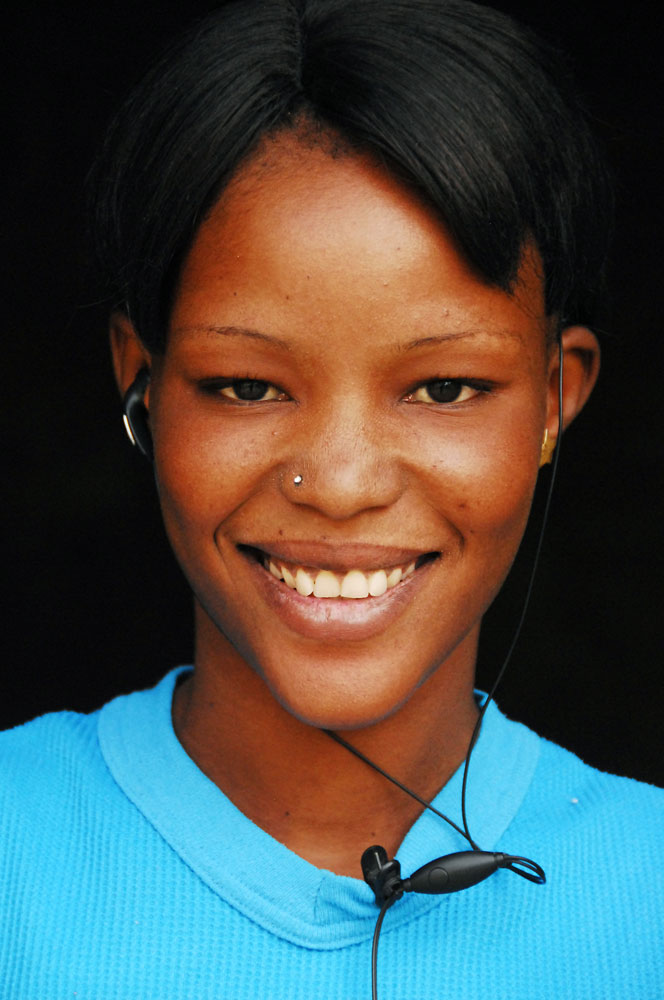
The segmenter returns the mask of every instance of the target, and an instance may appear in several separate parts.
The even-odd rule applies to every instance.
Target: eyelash
[[[493,391],[493,386],[486,382],[476,380],[444,377],[437,377],[418,384],[404,397],[407,402],[423,403],[425,405],[433,405],[446,406],[461,405],[482,394],[487,395]],[[418,393],[426,391],[431,398],[431,391],[432,387],[451,387],[453,392],[457,390],[459,394],[466,390],[470,390],[470,394],[464,399],[431,399],[431,401],[416,398]]]
[[[488,383],[480,381],[439,377],[419,383],[404,396],[404,402],[421,403],[428,406],[449,406],[460,405],[482,394],[489,394],[494,388]],[[214,396],[223,396],[233,403],[241,405],[288,400],[290,396],[277,386],[262,379],[249,376],[238,378],[215,379],[201,383],[203,391]],[[259,398],[240,399],[237,392],[242,385],[246,391],[251,392],[251,387],[259,391],[262,386],[263,395]],[[452,399],[432,399],[432,389],[442,395],[447,390],[458,394]],[[471,394],[464,399],[457,398],[465,390],[470,390]],[[418,393],[428,393],[430,400],[418,398]],[[266,399],[265,394],[271,390],[275,393]],[[235,398],[225,391],[230,389],[235,394]]]
[[[287,393],[271,383],[259,378],[250,376],[242,376],[244,377],[216,379],[204,382],[200,385],[205,393],[215,396],[222,396],[233,403],[241,405],[250,405],[254,403],[259,403],[275,401],[280,397],[289,398]],[[241,386],[263,386],[265,391],[274,390],[275,394],[266,400],[262,398],[258,399],[242,399],[237,396],[237,389]],[[235,394],[235,398],[223,391],[230,388]]]

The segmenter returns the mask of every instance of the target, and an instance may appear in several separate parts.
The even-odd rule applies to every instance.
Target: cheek
[[[176,420],[178,407],[173,407],[174,415],[161,411],[154,425],[159,429],[154,438],[156,480],[167,534],[183,567],[193,564],[192,556],[205,561],[215,555],[211,552],[205,557],[206,546],[213,542],[218,529],[261,488],[261,484],[273,473],[269,444],[264,440],[266,435],[257,429],[245,429],[241,436],[226,427],[221,431],[215,421],[190,419],[185,422]]]
[[[464,548],[475,538],[486,541],[490,539],[518,542],[525,527],[537,478],[540,443],[537,436],[537,422],[523,421],[523,428],[511,430],[509,434],[485,428],[480,434],[464,436],[464,440],[455,440],[451,434],[438,449],[428,449],[428,499],[454,526]]]

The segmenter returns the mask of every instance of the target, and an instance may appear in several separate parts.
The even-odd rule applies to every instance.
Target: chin
[[[312,698],[309,691],[307,698],[288,701],[274,692],[274,697],[289,714],[305,725],[322,730],[345,731],[363,730],[379,724],[397,713],[409,699],[406,697],[396,705],[392,699],[342,698],[331,695]]]
[[[373,649],[362,654],[357,650],[338,659],[330,655],[330,649],[324,658],[299,658],[297,676],[270,667],[270,663],[263,660],[263,667],[256,669],[272,698],[290,715],[307,725],[320,729],[343,730],[359,730],[374,726],[398,714],[418,694],[426,695],[427,681],[442,670],[446,671],[440,660],[416,662],[411,651],[390,660],[383,650]]]

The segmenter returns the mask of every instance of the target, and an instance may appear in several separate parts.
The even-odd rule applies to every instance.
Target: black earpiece
[[[144,402],[144,398],[150,378],[150,370],[145,367],[140,370],[124,396],[123,405],[123,422],[130,440],[151,462],[153,458],[153,446],[149,425],[147,409]]]

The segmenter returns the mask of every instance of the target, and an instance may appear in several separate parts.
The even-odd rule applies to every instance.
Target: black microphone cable
[[[387,911],[401,895],[393,894],[383,901],[375,926],[372,944],[371,970],[372,988],[372,1000],[377,1000],[377,965],[378,947],[379,939],[383,921]]]

